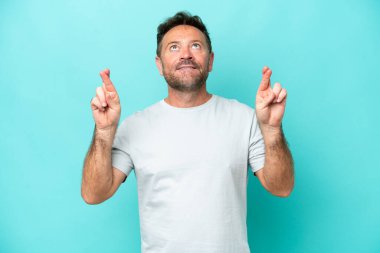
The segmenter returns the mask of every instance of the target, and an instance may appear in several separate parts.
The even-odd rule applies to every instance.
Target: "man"
[[[207,92],[206,85],[208,74],[212,70],[214,57],[208,32],[200,18],[181,11],[158,26],[156,64],[160,74],[164,76],[168,84],[168,97],[155,104],[128,117],[118,126],[120,111],[119,95],[110,79],[110,71],[107,69],[99,73],[103,81],[103,86],[96,89],[96,96],[90,101],[96,126],[92,143],[84,163],[82,187],[82,196],[88,204],[98,204],[111,197],[133,169],[137,178],[142,252],[163,252],[167,253],[190,252],[207,252],[242,253],[249,252],[246,230],[246,189],[249,164],[265,189],[277,196],[286,197],[291,193],[294,183],[294,178],[292,158],[284,137],[281,126],[286,100],[286,91],[277,82],[272,89],[270,83],[271,70],[265,66],[262,71],[263,77],[256,96],[256,110],[233,99],[227,99]]]

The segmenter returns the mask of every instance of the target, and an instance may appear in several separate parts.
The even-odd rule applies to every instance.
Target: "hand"
[[[116,128],[119,121],[121,109],[119,97],[115,88],[110,79],[110,69],[106,69],[102,71],[101,70],[100,75],[103,81],[102,87],[97,87],[96,91],[96,95],[91,101],[91,107],[93,114],[94,121],[98,130],[106,130],[112,128]]]
[[[272,72],[266,65],[262,71],[262,80],[258,89],[256,97],[256,114],[261,128],[276,129],[281,128],[281,124],[285,109],[287,93],[285,89],[281,87],[280,83],[275,83],[272,90],[270,86],[270,79]]]

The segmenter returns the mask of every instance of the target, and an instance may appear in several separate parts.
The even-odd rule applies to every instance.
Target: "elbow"
[[[291,190],[289,191],[285,191],[273,193],[272,191],[272,194],[278,197],[285,198],[289,197],[290,196],[292,191]]]
[[[286,198],[290,196],[293,191],[295,182],[294,177],[293,175],[289,180],[285,183],[274,193],[273,194],[277,196],[282,198]]]
[[[293,183],[292,185],[284,189],[276,191],[272,191],[271,193],[276,196],[283,198],[286,198],[290,196],[293,190],[294,186]]]
[[[82,194],[82,198],[86,204],[91,205],[99,204],[95,201],[95,200],[87,196]]]
[[[83,199],[86,204],[91,205],[95,205],[101,203],[96,201],[95,201],[87,197],[84,197],[82,196]]]
[[[96,205],[101,203],[105,200],[102,200],[98,198],[94,195],[90,194],[86,194],[83,190],[81,193],[82,198],[86,204],[91,205]]]

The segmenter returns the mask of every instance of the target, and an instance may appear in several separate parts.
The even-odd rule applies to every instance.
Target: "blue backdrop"
[[[256,253],[283,252],[301,253],[340,252],[380,252],[380,215],[379,116],[380,2],[375,0],[295,1],[151,1],[84,1],[0,0],[0,82],[1,86],[0,149],[0,252],[14,253],[107,252],[139,252],[140,243],[136,183],[134,172],[113,197],[100,205],[90,206],[81,199],[80,190],[83,161],[91,140],[94,125],[90,107],[90,101],[101,81],[98,72],[107,67],[111,69],[111,77],[121,97],[123,119],[137,110],[141,110],[166,96],[167,88],[154,63],[157,24],[180,10],[187,10],[202,17],[209,29],[215,53],[215,65],[207,83],[209,92],[241,101],[253,107],[263,65],[273,68],[273,83],[278,81],[287,88],[289,96],[284,121],[284,129],[295,160],[296,184],[291,197],[283,199],[273,196],[264,190],[250,171],[248,190],[248,233],[251,250]]]

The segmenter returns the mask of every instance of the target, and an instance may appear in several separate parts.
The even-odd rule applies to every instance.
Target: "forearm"
[[[293,161],[291,153],[287,145],[286,140],[283,133],[282,128],[277,129],[266,129],[262,130],[263,135],[264,139],[265,147],[266,152],[265,163],[263,170],[263,174],[269,191],[276,195],[284,196],[288,196],[292,190],[294,185],[294,174]]]
[[[115,135],[116,129],[110,129],[106,131],[100,131],[95,128],[92,142],[88,152],[85,159],[84,164],[82,182],[82,195],[84,199],[88,202],[101,202],[106,196],[110,190],[112,186],[113,180],[113,176],[111,158],[111,153],[113,140]]]

